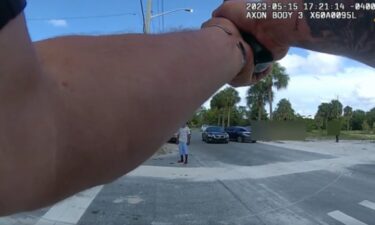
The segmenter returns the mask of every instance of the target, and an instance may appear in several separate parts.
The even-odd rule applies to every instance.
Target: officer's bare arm
[[[94,37],[73,36],[52,39],[32,44],[28,36],[24,19],[21,14],[0,31],[0,212],[0,216],[47,205],[86,188],[108,182],[132,170],[151,155],[204,101],[220,87],[231,80],[241,71],[243,58],[237,44],[240,39],[239,35],[230,36],[217,27],[207,28],[202,30],[155,36],[137,35],[125,35]],[[228,23],[222,25],[235,30],[234,26]],[[249,47],[247,46],[249,61],[251,57]]]

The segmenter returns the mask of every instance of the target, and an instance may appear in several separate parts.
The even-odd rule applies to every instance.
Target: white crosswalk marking
[[[352,217],[345,214],[340,211],[333,211],[327,214],[329,215],[329,216],[342,223],[346,225],[367,225],[367,224],[360,221]]]
[[[77,194],[53,206],[35,225],[75,225],[80,219],[93,200],[103,187],[104,186],[98,186],[93,188]]]
[[[375,203],[367,200],[365,200],[359,203],[359,204],[365,207],[369,208],[373,210],[375,210]]]

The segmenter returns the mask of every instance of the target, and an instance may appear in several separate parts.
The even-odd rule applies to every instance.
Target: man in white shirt
[[[187,124],[184,124],[183,127],[180,128],[178,132],[178,140],[179,146],[180,160],[177,162],[187,164],[188,162],[188,145],[190,144],[191,134],[189,127],[188,128]],[[185,155],[185,159],[184,161],[184,157]]]

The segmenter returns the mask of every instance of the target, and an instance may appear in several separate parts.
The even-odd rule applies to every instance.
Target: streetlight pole
[[[148,34],[149,32],[150,34],[150,29],[152,14],[152,0],[147,0],[146,10],[145,21],[145,28],[144,33]]]
[[[168,14],[180,11],[184,11],[192,13],[193,11],[193,9],[189,8],[181,8],[168,11],[153,15],[152,14],[152,0],[147,0],[146,12],[145,17],[144,32],[145,34],[149,34],[151,31],[151,20],[156,17],[162,16]]]
[[[177,9],[176,9],[168,11],[153,15],[151,15],[151,19],[157,17],[170,14],[176,12],[180,11],[184,11],[188,12],[193,13],[194,10],[190,8],[179,8]]]

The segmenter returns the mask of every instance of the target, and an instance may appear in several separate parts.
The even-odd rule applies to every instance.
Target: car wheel
[[[250,142],[255,143],[256,143],[256,140],[253,140]]]
[[[237,136],[237,142],[243,142],[243,137],[239,136],[238,138]]]

